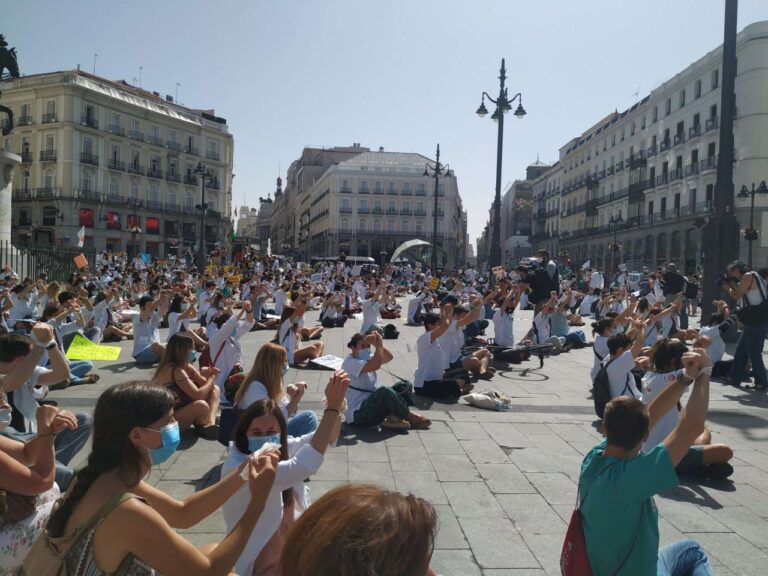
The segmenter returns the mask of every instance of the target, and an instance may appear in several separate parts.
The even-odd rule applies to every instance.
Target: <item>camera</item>
[[[718,286],[722,286],[726,284],[738,283],[738,279],[736,277],[727,275],[726,273],[722,273],[717,278],[716,282]]]

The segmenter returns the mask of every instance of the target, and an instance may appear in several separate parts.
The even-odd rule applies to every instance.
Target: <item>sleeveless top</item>
[[[66,566],[67,574],[71,576],[158,576],[158,573],[133,555],[129,554],[124,558],[119,567],[115,572],[108,573],[101,570],[96,563],[93,557],[93,541],[95,533],[103,520],[103,517],[89,532],[85,533],[69,549],[64,560]]]
[[[746,305],[759,305],[764,299],[764,295],[766,291],[766,287],[761,277],[757,273],[751,272],[747,274],[750,274],[753,280],[753,287],[742,297]]]

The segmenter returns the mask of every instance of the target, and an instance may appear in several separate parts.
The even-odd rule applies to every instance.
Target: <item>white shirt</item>
[[[609,337],[599,335],[595,337],[593,344],[593,366],[591,370],[591,379],[593,382],[598,372],[603,360],[607,358],[610,354],[607,343]]]
[[[494,339],[496,344],[502,346],[514,346],[513,323],[514,315],[503,312],[500,308],[495,311],[493,316],[494,332]]]
[[[550,333],[549,314],[544,314],[541,312],[534,317],[533,322],[536,328],[537,334],[534,335],[537,339],[536,343],[543,343],[550,337]]]
[[[279,329],[279,344],[285,348],[287,352],[289,364],[294,364],[294,355],[295,351],[298,347],[298,333],[293,332],[291,319],[289,318],[284,320]]]
[[[240,400],[237,404],[237,408],[246,409],[257,401],[269,399],[269,395],[266,386],[258,380],[253,380],[248,386]],[[280,398],[278,402],[286,420],[288,419],[287,407],[290,402],[290,400],[287,394],[281,394]]]
[[[413,296],[408,302],[407,315],[407,323],[415,323],[414,317],[423,307],[423,303],[427,297],[426,293],[420,292]]]
[[[183,330],[185,331],[189,329],[190,319],[188,318],[183,320],[179,319],[182,313],[176,312],[170,312],[168,315],[168,333],[166,342],[168,342],[172,336]]]
[[[448,329],[439,339],[441,345],[445,351],[446,361],[445,369],[449,369],[450,363],[457,361],[461,355],[461,349],[464,343],[463,334],[461,329],[458,325],[458,320],[454,319]]]
[[[710,359],[712,365],[722,360],[726,347],[725,342],[724,342],[718,325],[713,326],[708,326],[700,329],[700,335],[709,337],[711,340],[711,344],[707,349],[707,353]]]
[[[245,321],[238,323],[237,317],[233,316],[224,323],[219,331],[209,340],[210,354],[215,366],[221,372],[216,376],[215,383],[223,391],[224,385],[231,371],[235,364],[241,361],[241,348],[239,340],[243,335],[248,333],[253,326],[253,322]],[[231,336],[233,331],[235,331],[235,335]]]
[[[107,308],[109,303],[106,299],[94,305],[93,310],[94,326],[100,329],[103,338],[103,333],[108,323],[109,315]]]
[[[604,279],[602,275],[599,271],[594,271],[591,275],[589,285],[592,290],[597,289],[603,289],[604,285]]]
[[[23,415],[25,422],[25,428],[27,432],[37,432],[36,413],[39,406],[36,398],[43,398],[47,391],[47,387],[43,386],[36,390],[40,376],[50,371],[38,365],[34,369],[31,377],[20,387],[14,391],[13,399],[13,403],[17,410]]]
[[[297,511],[301,511],[309,507],[309,499],[303,488],[303,480],[315,474],[323,463],[324,457],[310,445],[314,433],[295,438],[289,437],[289,447],[290,459],[278,463],[275,478],[259,520],[251,533],[245,548],[234,568],[235,573],[244,575],[252,573],[254,562],[265,545],[270,540],[281,523],[283,511],[282,490],[293,487],[297,498]],[[228,532],[232,530],[242,516],[251,499],[248,483],[244,483],[225,503],[222,509]],[[238,467],[246,456],[240,452],[234,444],[230,443],[228,455],[222,467],[222,477]]]
[[[380,302],[373,300],[367,300],[362,305],[363,320],[360,332],[365,333],[371,328],[379,322],[379,316]]]
[[[607,369],[607,372],[610,385],[611,398],[615,398],[621,396],[631,396],[636,398],[640,398],[641,394],[636,386],[634,377],[630,371],[636,366],[631,351],[627,350],[612,362],[608,356],[603,360],[603,365],[610,363]]]
[[[283,309],[285,305],[287,298],[286,292],[281,288],[273,292],[273,296],[275,304],[274,313],[279,316],[282,315]]]
[[[425,331],[417,340],[417,344],[418,366],[415,372],[414,379],[414,388],[422,388],[425,381],[440,379],[443,377],[444,369],[447,364],[447,356],[437,337],[433,342],[431,331]]]
[[[679,409],[675,406],[658,420],[656,424],[650,431],[648,440],[643,444],[642,451],[647,453],[660,444],[669,434],[676,427],[679,420]],[[647,372],[643,378],[643,387],[642,400],[647,406],[670,384],[676,379],[677,372],[664,373]]]
[[[154,343],[159,341],[159,328],[162,321],[156,311],[153,311],[150,317],[145,321],[141,321],[140,314],[133,317],[133,332],[134,336],[133,347],[133,353],[134,357]]]
[[[36,316],[36,308],[35,291],[31,290],[24,299],[11,296],[14,306],[9,310],[8,325],[10,328],[14,327],[17,320],[21,320],[28,316],[35,318]]]
[[[345,420],[348,424],[354,421],[354,414],[375,389],[379,387],[375,371],[364,373],[362,371],[367,363],[368,359],[357,358],[350,354],[344,359],[341,369],[347,372],[350,379],[350,385],[346,394],[347,408],[345,412]]]

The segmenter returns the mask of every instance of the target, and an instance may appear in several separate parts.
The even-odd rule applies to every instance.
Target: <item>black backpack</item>
[[[601,366],[593,381],[593,400],[596,415],[602,420],[607,403],[611,400],[610,383],[607,371],[608,367],[616,358],[610,360],[604,365]]]
[[[399,336],[399,332],[394,324],[388,324],[384,327],[383,334],[383,339],[397,339]]]

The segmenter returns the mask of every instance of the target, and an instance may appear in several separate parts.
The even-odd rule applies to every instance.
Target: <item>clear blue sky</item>
[[[524,2],[519,0],[277,0],[269,1],[135,0],[128,2],[1,0],[2,28],[10,44],[19,50],[21,73],[30,74],[77,67],[92,71],[94,53],[98,53],[96,74],[131,82],[143,65],[143,88],[173,95],[180,81],[179,101],[192,107],[212,107],[227,120],[235,138],[234,205],[250,204],[273,190],[279,167],[282,174],[305,145],[347,145],[357,141],[367,147],[434,155],[435,142],[440,142],[443,159],[455,168],[473,242],[485,225],[495,185],[496,124],[475,115],[482,90],[497,94],[500,58],[507,57],[509,94],[521,91],[528,116],[518,122],[509,114],[505,132],[503,183],[524,176],[524,167],[536,159],[555,161],[559,147],[608,113],[632,105],[639,87],[640,97],[722,42],[724,0],[541,0]],[[738,28],[768,17],[768,0],[741,0]]]

